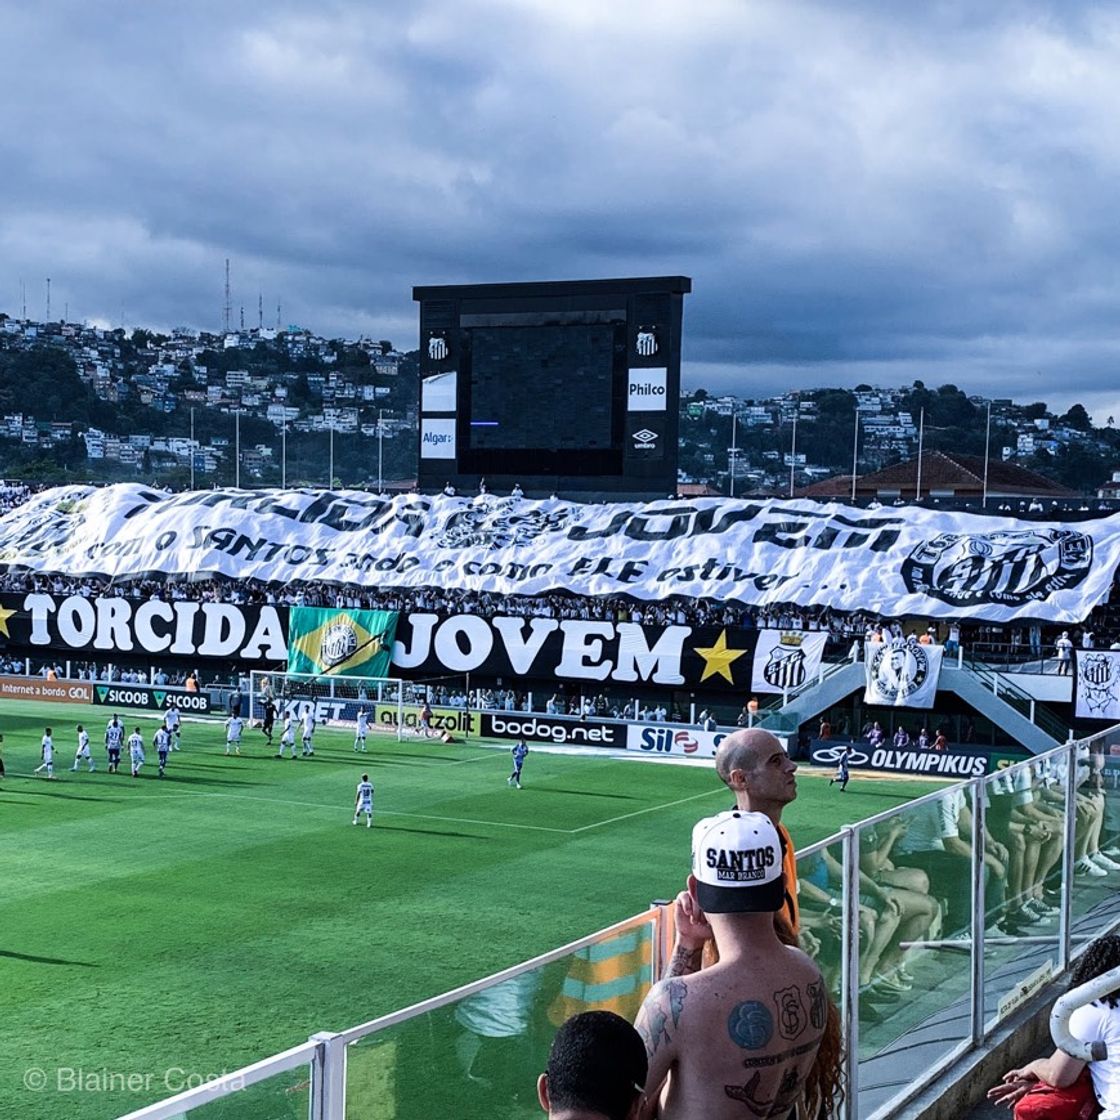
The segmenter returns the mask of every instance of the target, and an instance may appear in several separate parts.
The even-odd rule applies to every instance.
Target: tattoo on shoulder
[[[827,1016],[827,999],[823,980],[818,980],[810,983],[807,987],[807,992],[810,1004],[809,1015],[811,1026],[817,1030],[823,1030],[826,1024]]]
[[[782,1038],[792,1041],[801,1035],[808,1024],[808,1017],[800,990],[795,984],[775,992],[773,997],[778,1013],[778,1030]]]
[[[756,1050],[765,1047],[773,1037],[773,1016],[767,1007],[760,1001],[751,1000],[738,1003],[730,1014],[728,1020],[728,1032],[732,1041],[741,1048]]]
[[[672,1019],[674,1027],[678,1026],[685,999],[688,993],[688,986],[684,981],[677,979],[668,981],[667,988]]]
[[[666,988],[654,988],[650,993],[643,1005],[637,1020],[636,1027],[645,1044],[648,1055],[652,1056],[663,1042],[672,1041],[667,1029],[669,1018],[669,1014],[666,1008]]]

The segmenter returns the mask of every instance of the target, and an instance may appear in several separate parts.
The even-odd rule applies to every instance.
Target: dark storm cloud
[[[255,324],[259,291],[270,323],[277,313],[328,335],[370,333],[410,345],[416,330],[411,285],[459,281],[684,273],[696,282],[686,310],[686,382],[767,392],[794,385],[944,378],[978,391],[1090,402],[1120,414],[1113,359],[1120,223],[1115,221],[1119,148],[1113,124],[1120,101],[1120,20],[1109,5],[1020,3],[909,5],[883,3],[565,3],[537,0],[422,0],[409,6],[365,3],[4,5],[0,87],[7,109],[0,135],[0,308],[16,311],[23,277],[31,315],[43,314],[43,277],[53,277],[55,310],[116,323],[219,325],[225,256],[232,258],[235,305]]]

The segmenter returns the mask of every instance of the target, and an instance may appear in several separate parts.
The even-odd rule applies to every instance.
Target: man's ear
[[[690,873],[687,878],[686,885],[688,891],[695,900],[697,891],[696,890],[698,881],[694,875]]]
[[[543,1111],[548,1113],[550,1109],[547,1074],[541,1072],[537,1082],[537,1090],[538,1100]]]

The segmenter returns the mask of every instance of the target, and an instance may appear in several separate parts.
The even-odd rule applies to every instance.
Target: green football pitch
[[[729,805],[712,768],[533,751],[525,763],[523,791],[508,787],[509,746],[370,737],[368,755],[354,755],[351,732],[319,729],[313,759],[276,760],[258,730],[246,730],[241,757],[224,757],[221,723],[190,722],[162,781],[151,749],[139,780],[128,773],[127,750],[120,774],[107,774],[103,744],[107,709],[4,701],[0,713],[7,776],[0,786],[3,886],[0,901],[0,1016],[6,1040],[0,1060],[0,1116],[109,1118],[169,1094],[158,1077],[145,1089],[64,1091],[57,1070],[223,1072],[304,1041],[313,1031],[342,1029],[497,971],[641,911],[656,897],[670,897],[684,884],[692,823]],[[928,782],[856,779],[843,797],[804,770],[799,795],[784,817],[799,847],[932,788]],[[351,827],[355,785],[365,769],[376,786],[376,825]],[[90,728],[97,773],[71,772],[78,721]],[[53,727],[57,781],[33,774],[46,725]],[[150,744],[154,722],[124,713],[127,729],[139,725]]]

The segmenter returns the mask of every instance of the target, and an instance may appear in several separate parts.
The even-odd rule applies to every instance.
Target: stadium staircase
[[[1043,705],[1018,687],[1009,676],[979,661],[964,659],[958,667],[946,659],[941,671],[939,690],[955,693],[967,704],[1006,732],[1019,744],[1034,754],[1049,750],[1070,738],[1069,729]],[[865,686],[864,663],[846,661],[823,664],[821,673],[813,680],[760,708],[755,724],[780,734],[795,734],[801,725],[814,719]]]

